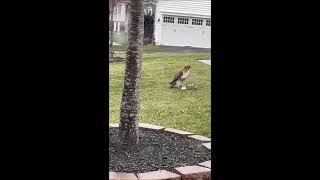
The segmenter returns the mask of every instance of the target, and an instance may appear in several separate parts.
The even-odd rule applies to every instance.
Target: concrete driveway
[[[211,48],[201,48],[189,47],[185,47],[169,46],[159,46],[161,47],[165,47],[163,48],[169,49],[169,53],[209,53],[211,52]]]
[[[198,60],[198,61],[206,64],[211,65],[211,60]]]

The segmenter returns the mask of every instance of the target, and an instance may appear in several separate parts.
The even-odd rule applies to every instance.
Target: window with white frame
[[[174,17],[168,16],[164,16],[163,18],[163,22],[166,23],[174,23]]]
[[[178,18],[178,24],[189,24],[189,19],[187,18]]]
[[[206,21],[206,26],[211,26],[211,21],[212,20],[208,19]]]
[[[192,19],[192,25],[202,25],[203,24],[203,20],[201,19]]]

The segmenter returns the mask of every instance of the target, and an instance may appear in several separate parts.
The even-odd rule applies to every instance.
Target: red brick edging
[[[195,180],[193,179],[200,180],[211,180],[211,161],[206,161],[193,166],[176,167],[174,170],[174,173],[168,171],[162,170],[136,174],[130,173],[113,172],[109,172],[109,180]],[[161,126],[154,125],[142,123],[139,123],[139,128],[146,130],[155,131],[162,131],[166,133],[173,133],[181,136],[185,136],[194,139],[194,140],[202,142],[203,146],[208,149],[211,149],[211,139],[203,136],[198,135],[188,132],[170,128],[166,128]],[[119,127],[119,124],[109,124],[109,127]]]

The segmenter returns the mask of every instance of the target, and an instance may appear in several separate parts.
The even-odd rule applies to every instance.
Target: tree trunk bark
[[[132,0],[130,9],[129,30],[128,44],[127,48],[126,61],[125,72],[124,85],[121,104],[120,111],[119,138],[120,137],[121,144],[131,147],[139,143],[139,123],[140,101],[140,86],[141,76],[142,54],[143,45],[144,29],[144,15],[143,11],[144,1],[142,0]]]

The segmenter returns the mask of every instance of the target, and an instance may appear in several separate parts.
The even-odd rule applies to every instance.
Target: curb
[[[115,59],[109,59],[109,63],[122,62],[123,62],[127,59],[123,58],[117,58]]]

